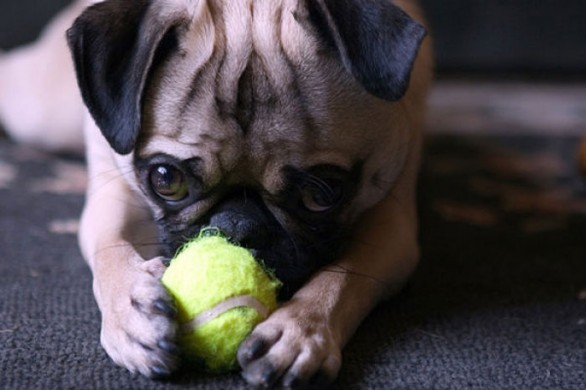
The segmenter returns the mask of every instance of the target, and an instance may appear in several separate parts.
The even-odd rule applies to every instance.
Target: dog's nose
[[[267,215],[268,211],[258,196],[253,196],[247,191],[240,194],[233,194],[218,205],[212,212],[209,222],[210,226],[217,228],[232,241],[249,249],[262,249],[269,243],[270,237],[270,220]]]
[[[267,243],[266,227],[262,226],[247,215],[239,212],[226,211],[215,215],[210,219],[210,226],[217,228],[232,241],[250,249],[259,249]]]

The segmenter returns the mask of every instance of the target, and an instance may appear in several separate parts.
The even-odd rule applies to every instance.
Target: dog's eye
[[[178,201],[184,199],[188,194],[188,185],[183,172],[171,165],[164,164],[162,165],[158,165],[153,168],[150,173],[150,185],[155,193],[162,198],[168,201]]]
[[[343,196],[343,186],[341,182],[335,181],[326,181],[312,176],[303,186],[301,190],[301,201],[304,207],[308,210],[316,213],[328,211],[338,205]]]

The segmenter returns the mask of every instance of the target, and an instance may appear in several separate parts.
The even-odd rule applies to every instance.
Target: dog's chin
[[[170,258],[189,240],[199,235],[205,227],[214,227],[233,242],[250,250],[258,261],[262,262],[283,284],[280,293],[282,299],[288,298],[304,284],[316,270],[325,266],[339,256],[347,236],[347,230],[337,226],[303,226],[299,224],[291,229],[286,229],[280,224],[269,210],[260,203],[252,201],[249,194],[245,203],[237,199],[230,199],[214,209],[211,213],[188,226],[179,229],[172,221],[164,219],[159,220],[159,237],[164,255]]]

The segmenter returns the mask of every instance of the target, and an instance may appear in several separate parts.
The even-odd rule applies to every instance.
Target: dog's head
[[[204,226],[216,226],[233,240],[253,250],[292,290],[305,280],[312,271],[337,257],[357,216],[387,195],[401,171],[409,149],[409,130],[400,105],[393,103],[405,95],[416,54],[424,33],[423,28],[388,0],[139,0],[133,1],[109,0],[86,9],[68,33],[81,92],[90,113],[115,152],[125,157],[135,171],[130,180],[144,194],[158,223],[161,243],[168,256]]]

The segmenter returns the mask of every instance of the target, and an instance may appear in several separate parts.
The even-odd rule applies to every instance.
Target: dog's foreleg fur
[[[86,127],[89,185],[81,222],[79,239],[82,252],[92,271],[94,294],[102,315],[101,342],[108,353],[118,364],[148,376],[168,375],[176,366],[175,328],[173,303],[159,280],[165,268],[161,258],[157,257],[158,242],[149,209],[145,206],[128,185],[124,175],[133,173],[132,168],[121,166],[90,117],[88,115]]]

